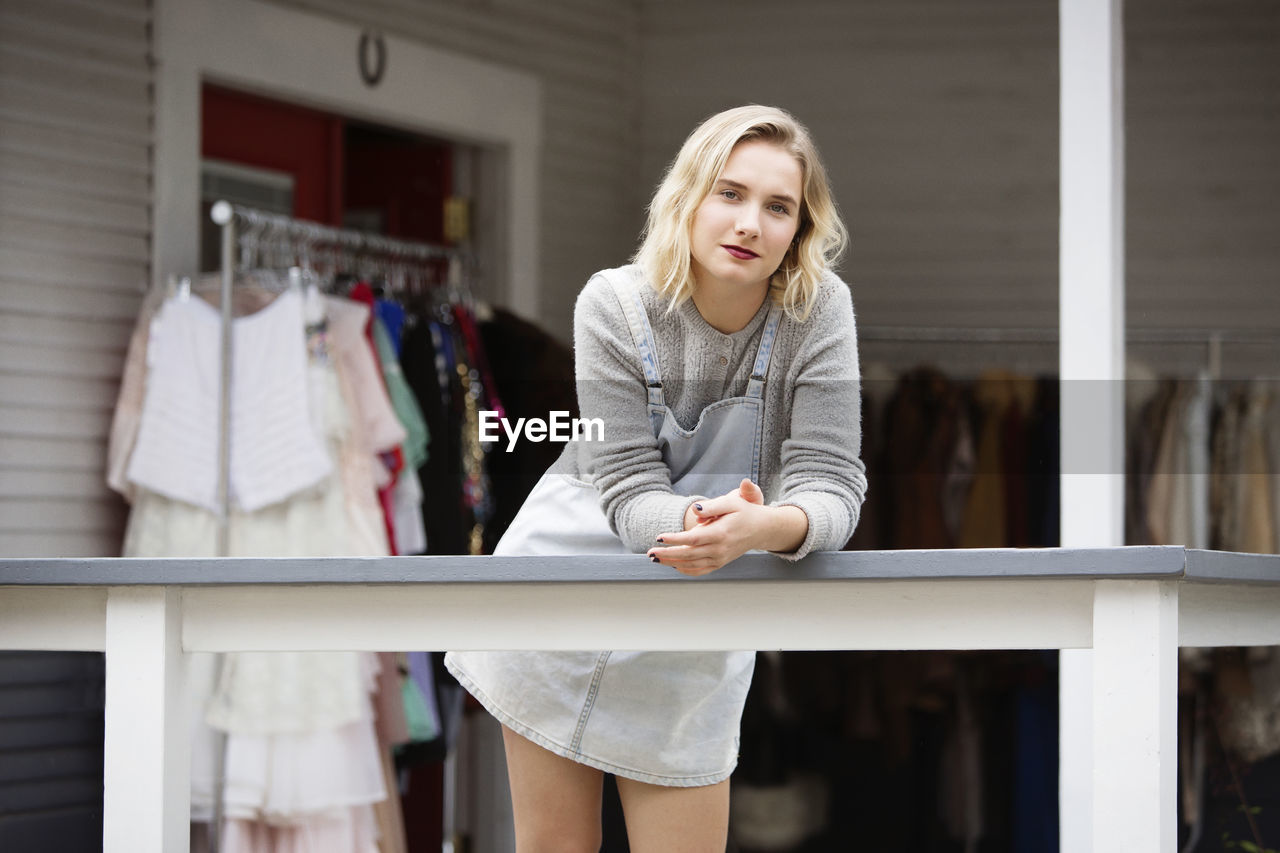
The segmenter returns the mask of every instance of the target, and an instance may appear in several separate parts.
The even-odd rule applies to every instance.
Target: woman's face
[[[768,280],[781,264],[798,228],[803,181],[800,164],[790,153],[772,142],[753,140],[739,143],[732,151],[721,174],[694,214],[691,231],[692,267],[698,288],[734,287],[751,290],[762,285],[767,289]]]

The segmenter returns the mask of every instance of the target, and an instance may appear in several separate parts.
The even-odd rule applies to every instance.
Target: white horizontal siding
[[[1056,327],[1058,208],[1057,167],[1057,7],[1055,2],[811,2],[780,12],[767,0],[708,0],[694,4],[644,0],[642,7],[643,174],[653,181],[698,119],[741,103],[770,103],[789,109],[810,127],[823,154],[852,240],[841,269],[853,288],[860,323],[879,325]]]
[[[34,405],[18,406],[4,405],[0,407],[0,434],[15,438],[76,439],[101,439],[108,431],[112,414],[109,409],[89,407],[81,409],[71,409]]]
[[[842,269],[852,284],[861,323],[888,326],[1057,328],[1058,228],[1058,57],[1056,1],[815,0],[780,8],[768,0],[641,0],[642,180],[651,185],[694,123],[716,110],[746,102],[773,103],[790,109],[811,127],[823,152],[853,240]],[[1126,0],[1128,320],[1131,326],[1278,330],[1275,352],[1249,346],[1255,365],[1280,363],[1280,43],[1280,5],[1268,0]],[[894,350],[910,360],[953,358],[954,346],[915,343]],[[866,347],[873,354],[891,349],[882,344]]]
[[[622,263],[633,251],[647,188],[635,182],[638,160],[638,7],[630,0],[496,0],[482,4],[385,0],[353,4],[339,0],[272,0],[280,5],[305,9],[537,75],[543,85],[544,113],[540,211],[541,231],[541,323],[565,341],[570,337],[572,299],[593,271]]]
[[[126,507],[105,485],[106,439],[127,343],[149,274],[150,236],[152,79],[149,36],[150,8],[146,0],[87,2],[80,0],[5,0],[0,5],[0,273],[0,554],[11,556],[110,556],[118,553]]]
[[[1277,342],[1274,348],[1225,344],[1224,362],[1242,361],[1247,351],[1253,373],[1280,363],[1280,4],[1266,0],[1223,0],[1209,4],[1179,0],[1126,0],[1126,94],[1128,110],[1127,148],[1128,306],[1131,324],[1159,327],[1192,326],[1275,330]]]

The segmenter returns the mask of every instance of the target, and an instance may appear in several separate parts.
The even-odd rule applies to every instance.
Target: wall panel
[[[8,556],[108,556],[118,554],[125,508],[105,484],[105,440],[125,349],[149,274],[151,211],[151,118],[150,5],[144,0],[85,3],[77,0],[2,0],[0,8],[0,294],[0,554]]]
[[[584,2],[577,0],[496,0],[484,3],[417,2],[390,0],[353,4],[337,0],[271,0],[279,5],[304,9],[538,75],[543,84],[545,105],[541,211],[540,323],[566,341],[571,336],[571,308],[575,295],[593,271],[621,263],[632,252],[640,220],[636,215],[646,190],[635,182],[638,160],[638,6],[627,0]]]
[[[694,122],[718,109],[744,102],[774,103],[792,110],[815,131],[853,239],[843,266],[863,326],[991,327],[1057,329],[1058,81],[1057,2],[986,0],[957,4],[926,0],[815,0],[789,6],[784,14],[769,0],[641,0],[641,177],[652,182]],[[1277,331],[1277,347],[1249,350],[1255,370],[1277,362],[1280,339],[1280,92],[1280,5],[1269,1],[1126,0],[1127,204],[1127,302],[1130,327],[1198,329]],[[918,345],[918,357],[954,358],[956,347]],[[1037,361],[1052,370],[1057,356],[1050,344]],[[999,348],[987,348],[981,358],[999,358]]]

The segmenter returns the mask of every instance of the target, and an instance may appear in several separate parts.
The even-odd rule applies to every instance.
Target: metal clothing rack
[[[229,551],[230,491],[229,486],[232,337],[232,294],[236,269],[236,248],[246,248],[258,236],[262,241],[282,243],[290,256],[310,257],[318,247],[327,247],[350,257],[378,257],[392,263],[408,263],[444,260],[460,262],[451,266],[451,278],[460,276],[461,263],[471,260],[470,252],[454,247],[391,238],[351,229],[344,229],[233,204],[219,200],[211,207],[211,219],[221,227],[220,288],[221,327],[220,356],[221,377],[218,413],[217,556],[227,556]]]
[[[235,279],[237,246],[247,249],[259,237],[266,243],[279,244],[290,258],[299,257],[307,264],[314,248],[327,247],[346,257],[377,257],[396,264],[450,260],[450,286],[458,286],[463,262],[473,260],[467,251],[453,247],[396,239],[350,229],[338,228],[233,204],[223,200],[212,205],[211,218],[221,229],[220,264],[220,305],[221,319],[220,364],[221,373],[218,409],[218,460],[216,537],[216,557],[229,556],[230,508],[230,430],[233,336],[232,293]],[[213,814],[208,837],[210,853],[220,850],[220,827],[223,810],[222,793],[225,770],[225,739],[223,735],[216,751]]]

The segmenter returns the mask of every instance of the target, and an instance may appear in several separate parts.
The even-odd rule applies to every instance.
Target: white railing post
[[[1093,667],[1093,800],[1092,841],[1094,853],[1166,853],[1176,850],[1178,588],[1176,581],[1100,581],[1095,584]]]
[[[105,640],[106,665],[103,853],[183,853],[189,849],[190,748],[188,737],[185,661],[182,645],[181,592],[177,588],[151,587],[116,587],[108,591]]]
[[[1122,0],[1060,0],[1060,265],[1059,300],[1061,407],[1061,546],[1066,547],[1107,547],[1123,545],[1124,498],[1123,463],[1124,296],[1124,133]],[[1089,756],[1096,754],[1091,729],[1092,651],[1064,650],[1060,655],[1060,853],[1089,853],[1094,834],[1089,824],[1094,773]]]

